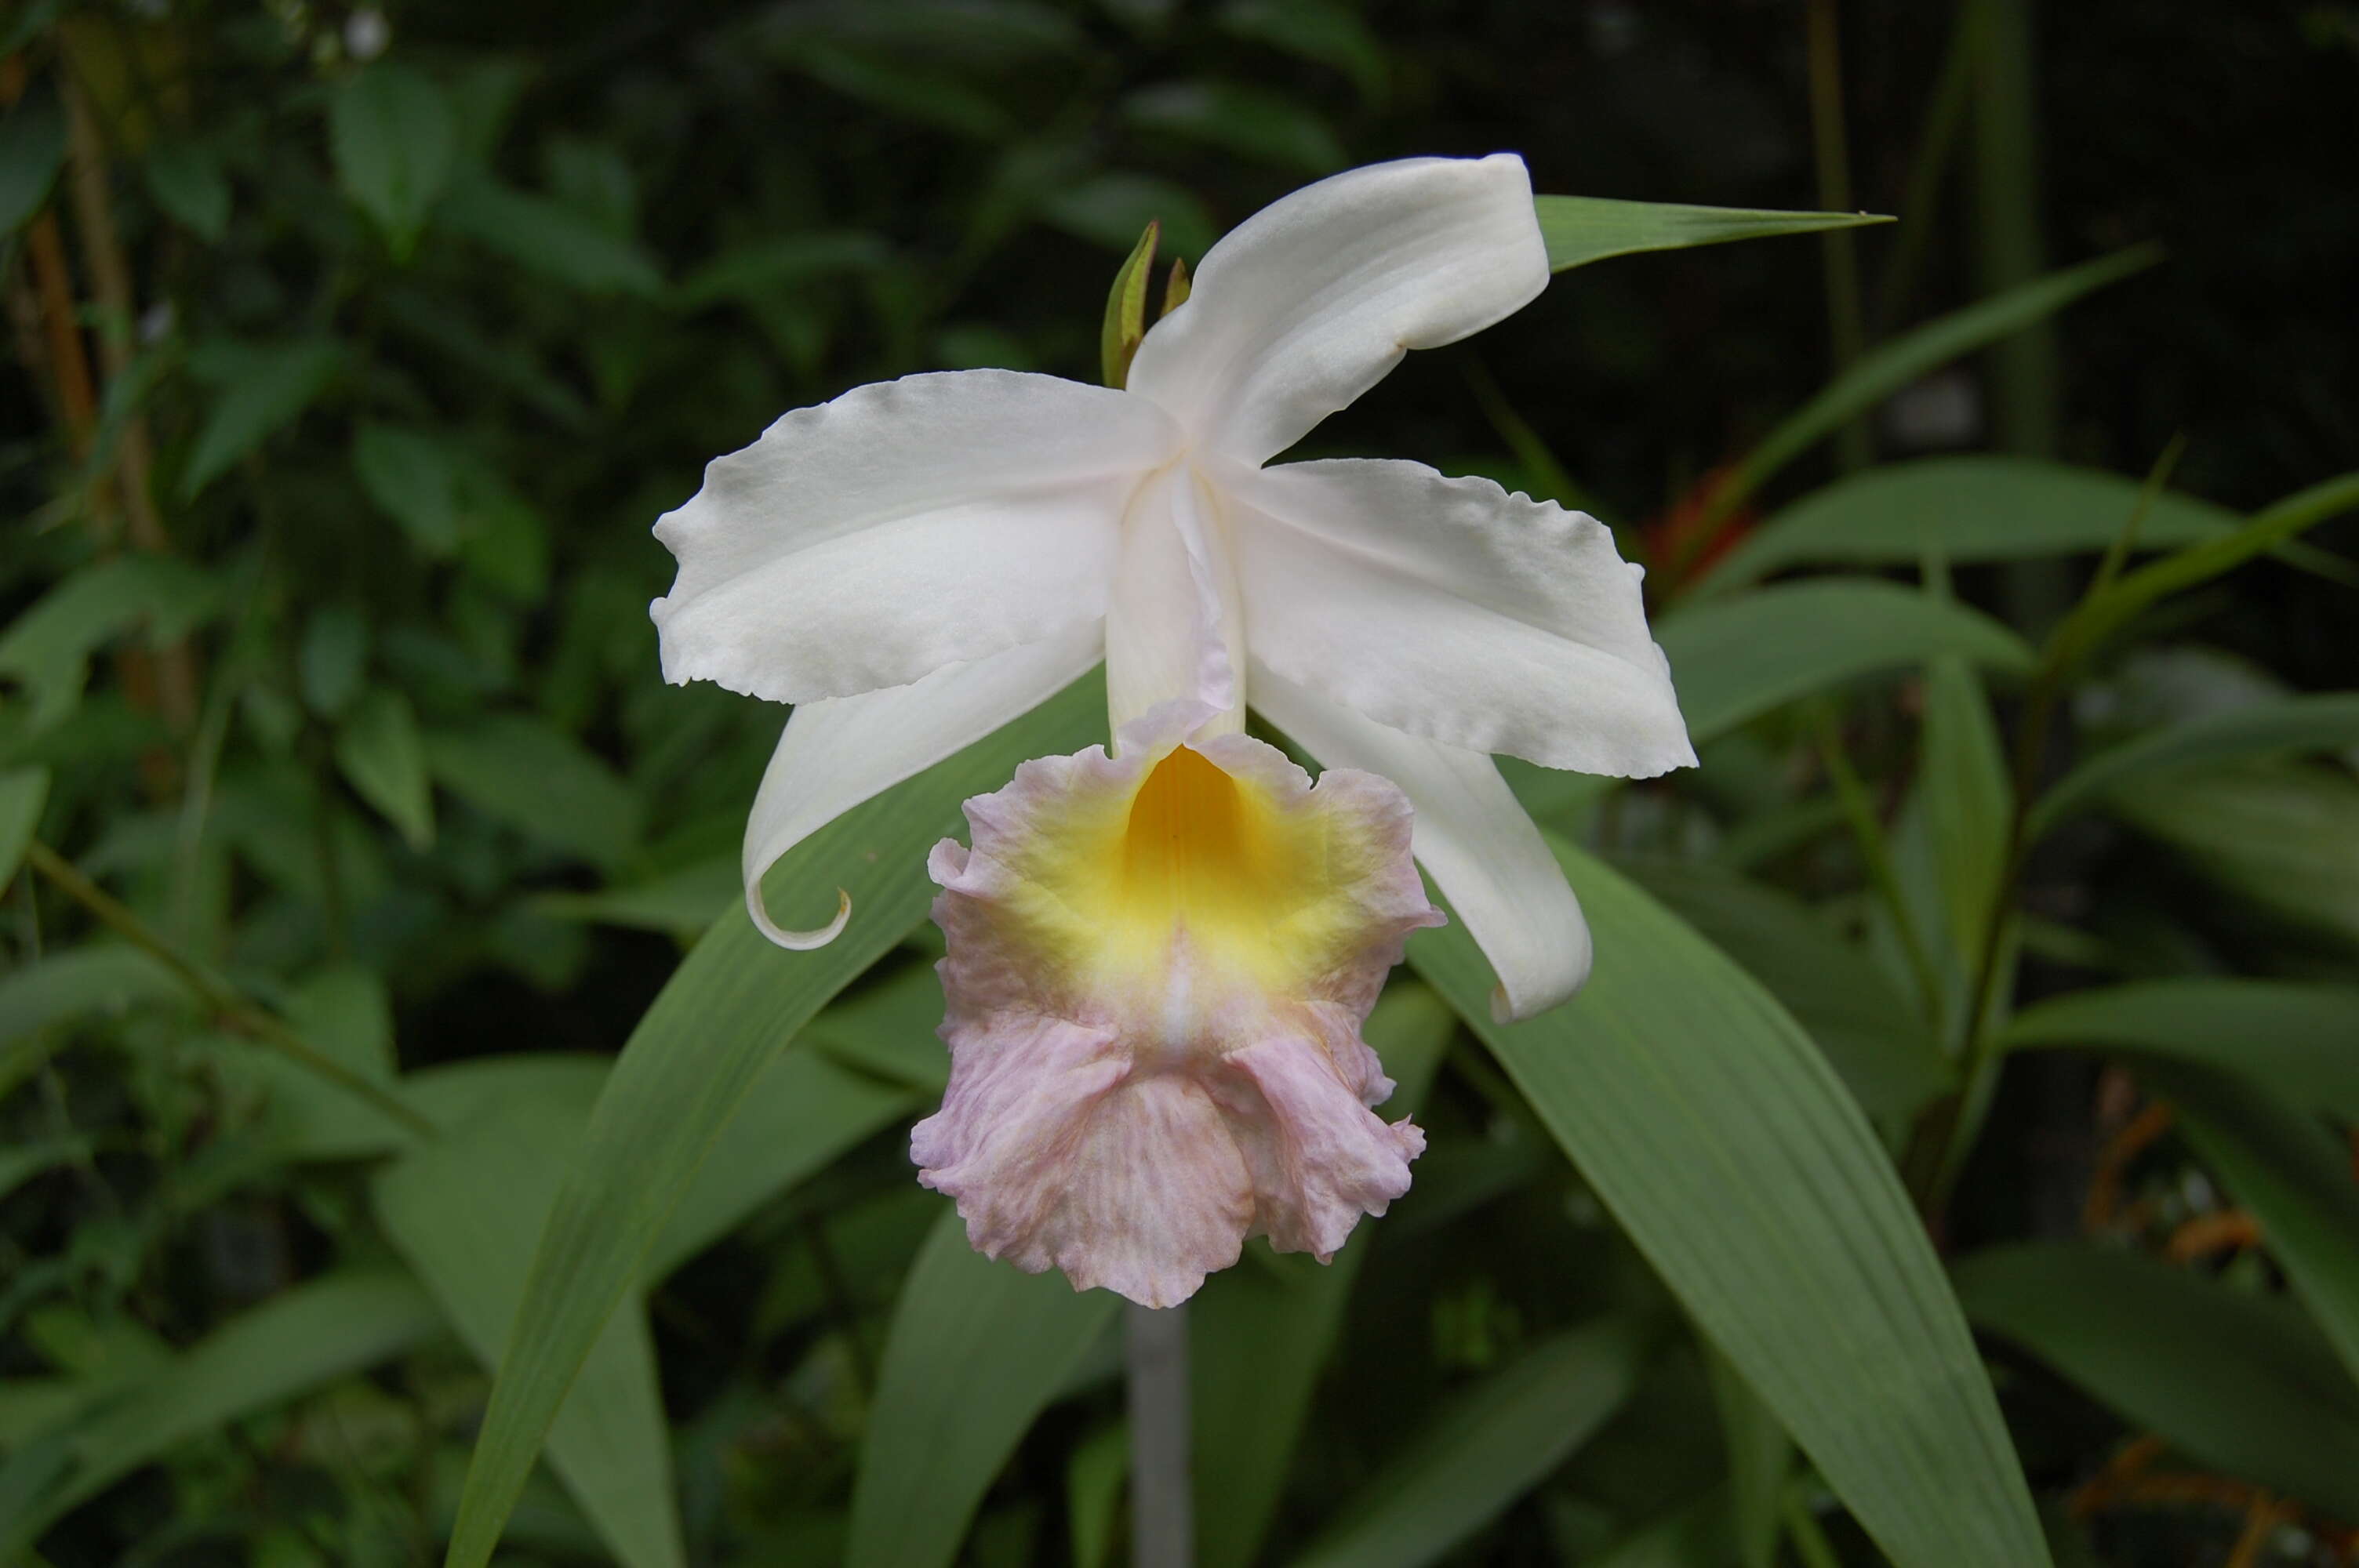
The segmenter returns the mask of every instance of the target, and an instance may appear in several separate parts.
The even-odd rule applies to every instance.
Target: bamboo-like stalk
[[[59,70],[60,90],[68,118],[70,187],[82,257],[100,311],[98,336],[101,363],[109,384],[120,380],[131,371],[137,314],[127,264],[114,221],[104,142],[86,93],[70,68]],[[145,416],[135,411],[125,417],[114,448],[116,488],[132,546],[157,554],[169,551],[169,541],[155,503],[152,485],[152,449]],[[158,709],[174,732],[186,732],[198,716],[197,679],[191,648],[184,639],[160,650],[155,662]]]

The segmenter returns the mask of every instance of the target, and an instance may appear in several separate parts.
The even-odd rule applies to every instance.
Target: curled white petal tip
[[[823,927],[799,931],[785,929],[775,923],[767,912],[758,881],[747,886],[747,909],[753,923],[767,939],[780,947],[794,951],[808,951],[824,947],[836,939],[845,928],[851,914],[852,901],[848,890],[839,888],[839,909],[832,921]]]
[[[1099,657],[1101,634],[1093,623],[968,665],[951,666],[907,687],[799,705],[789,717],[749,815],[741,864],[751,920],[770,941],[792,950],[822,947],[842,932],[850,914],[850,896],[841,888],[838,915],[827,927],[804,932],[786,931],[770,918],[762,896],[763,878],[792,848],[851,808],[962,749],[1049,697],[1088,670]]]

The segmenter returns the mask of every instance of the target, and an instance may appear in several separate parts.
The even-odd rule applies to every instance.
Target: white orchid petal
[[[850,893],[841,892],[839,911],[830,925],[811,931],[786,931],[771,919],[762,895],[763,876],[788,850],[840,815],[966,746],[1039,704],[1088,670],[1102,654],[1102,630],[1092,622],[978,661],[941,669],[909,686],[802,704],[793,710],[761,784],[748,820],[743,860],[748,912],[756,926],[777,945],[799,951],[824,946],[840,934],[850,915]]]
[[[1105,618],[1110,727],[1117,736],[1132,720],[1171,700],[1203,704],[1218,716],[1206,734],[1241,730],[1245,626],[1235,570],[1217,519],[1205,514],[1219,504],[1190,465],[1182,463],[1155,475],[1140,486],[1125,515],[1123,539]]]
[[[1121,511],[1139,476],[1169,460],[1180,438],[1173,424],[1147,400],[1043,375],[981,370],[922,375],[857,388],[828,404],[783,416],[753,446],[712,462],[698,495],[658,522],[656,534],[680,562],[672,593],[653,602],[667,680],[712,679],[732,691],[800,703],[909,684],[950,663],[975,661],[1102,615],[1117,550]]]
[[[1148,331],[1128,372],[1127,386],[1169,409],[1199,448],[1247,465],[1267,460],[1376,384],[1408,350],[1448,344],[1500,320],[1539,295],[1549,270],[1522,159],[1501,154],[1480,159],[1416,158],[1358,168],[1308,186],[1255,214],[1212,247],[1196,272],[1189,300]]]
[[[1451,479],[1419,464],[1392,460],[1295,463],[1225,477],[1238,568],[1245,587],[1246,639],[1256,659],[1278,675],[1386,726],[1466,750],[1516,755],[1549,767],[1645,778],[1695,762],[1664,656],[1647,633],[1636,568],[1620,559],[1609,530],[1591,517],[1507,492],[1487,479]]]
[[[1503,1022],[1527,1018],[1570,998],[1586,979],[1593,957],[1591,937],[1575,896],[1542,837],[1487,756],[1386,729],[1256,665],[1250,673],[1255,707],[1326,766],[1364,770],[1387,778],[1406,794],[1414,810],[1412,851],[1493,966],[1500,982],[1492,998],[1494,1016]]]

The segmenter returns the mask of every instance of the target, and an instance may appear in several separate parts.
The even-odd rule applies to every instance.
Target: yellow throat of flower
[[[1301,795],[1256,769],[1223,766],[1226,751],[1216,741],[1213,755],[1184,744],[1136,762],[1120,783],[1066,799],[1059,828],[1023,844],[1021,921],[1044,974],[1060,977],[1081,994],[1122,1001],[1121,1012],[1159,1020],[1158,1034],[1192,1030],[1197,1049],[1218,1049],[1216,1015],[1245,999],[1297,996],[1361,941],[1365,914],[1353,892],[1378,858],[1359,821],[1305,807]]]

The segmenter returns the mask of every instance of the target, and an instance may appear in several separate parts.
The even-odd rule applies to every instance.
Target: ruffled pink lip
[[[1239,734],[1220,735],[1190,747],[1246,793],[1278,846],[1314,845],[1317,880],[1285,892],[1308,900],[1274,932],[1296,947],[1241,962],[1236,944],[1180,925],[1148,973],[1109,961],[1060,877],[1078,857],[1111,852],[1147,778],[1202,722],[1196,705],[1169,703],[1125,728],[1117,757],[1101,749],[1026,762],[1006,788],[966,803],[974,847],[939,843],[929,864],[942,891],[932,911],[950,948],[941,964],[952,1072],[941,1109],[913,1129],[911,1149],[923,1184],[955,1197],[974,1247],[1032,1271],[1060,1268],[1079,1290],[1102,1285],[1150,1307],[1183,1302],[1210,1272],[1234,1263],[1248,1235],[1327,1260],[1364,1214],[1379,1215],[1406,1190],[1424,1134],[1371,1113],[1393,1089],[1359,1030],[1410,931],[1440,923],[1409,857],[1410,809],[1395,786],[1371,774],[1332,769],[1316,784],[1273,748]]]

